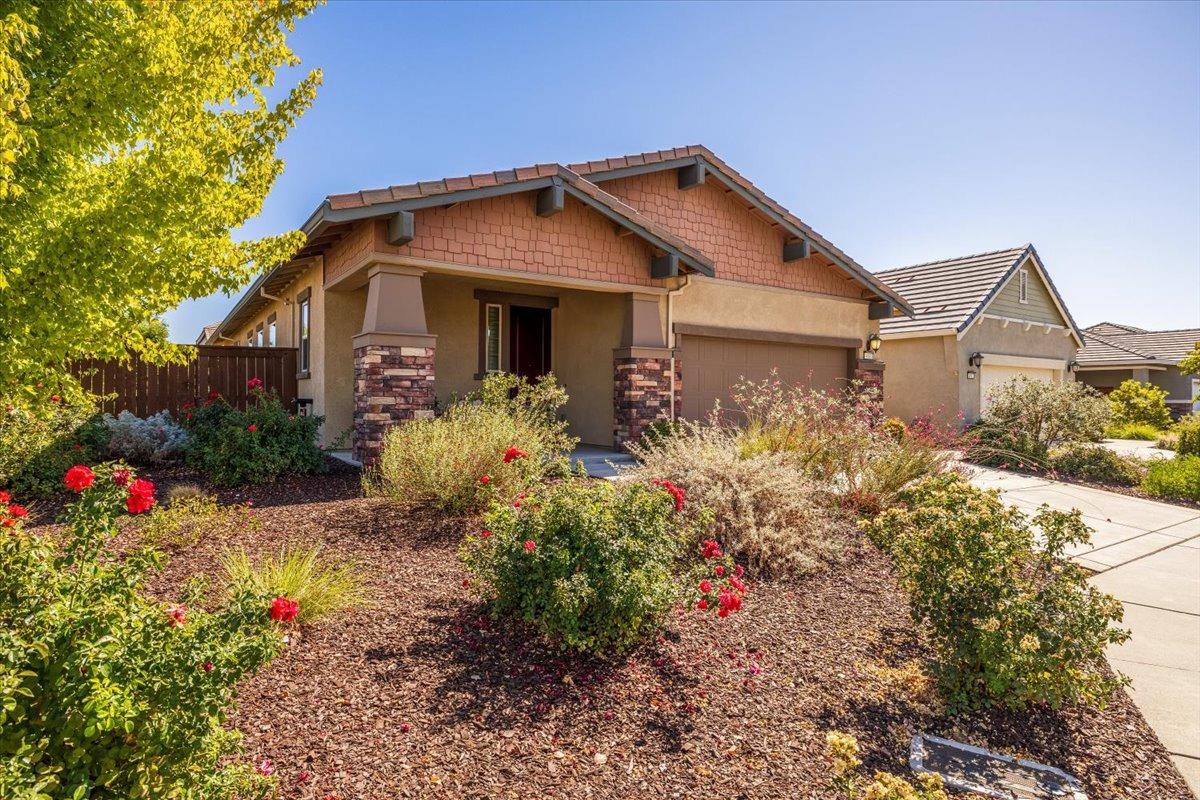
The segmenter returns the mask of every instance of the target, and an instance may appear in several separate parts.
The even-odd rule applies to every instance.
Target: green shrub
[[[1149,466],[1146,474],[1141,483],[1141,489],[1151,495],[1171,499],[1185,499],[1200,502],[1200,456],[1184,455],[1177,455],[1173,458],[1153,460]]]
[[[1111,413],[1107,402],[1095,389],[1075,381],[1041,381],[1019,376],[991,390],[987,410],[971,430],[972,440],[967,449],[968,457],[977,462],[994,465],[1045,468],[1051,447],[1077,442],[1097,442],[1102,438]]]
[[[202,493],[197,489],[194,494],[190,491],[177,492],[173,489],[167,501],[156,506],[139,520],[137,531],[142,543],[158,549],[184,547],[197,543],[205,536],[219,530],[232,528],[257,530],[259,523],[251,509],[243,505],[223,506],[213,497]]]
[[[243,549],[228,551],[223,560],[224,577],[231,594],[248,589],[259,594],[290,597],[299,603],[298,621],[303,624],[315,623],[340,612],[365,605],[369,602],[366,586],[357,567],[349,563],[329,563],[322,555],[322,546],[284,545],[279,550],[275,557],[264,560],[256,566]]]
[[[1101,445],[1081,444],[1072,444],[1060,449],[1052,451],[1049,461],[1049,469],[1067,476],[1102,482],[1131,486],[1139,484],[1146,471],[1145,464],[1138,458],[1131,456],[1123,456]]]
[[[541,443],[549,456],[565,456],[573,450],[580,440],[567,434],[568,424],[560,411],[570,398],[552,373],[543,376],[534,383],[513,373],[491,373],[484,378],[479,388],[465,397],[461,404],[482,406],[504,412],[522,424],[538,430]]]
[[[1148,441],[1156,441],[1163,432],[1153,426],[1143,423],[1114,423],[1106,427],[1104,437],[1108,439],[1118,439]]]
[[[859,748],[856,738],[849,734],[833,731],[826,734],[826,755],[831,764],[833,785],[849,800],[949,800],[941,776],[933,773],[917,774],[915,786],[902,778],[885,772],[877,771],[869,782],[858,774],[862,761],[858,758]]]
[[[153,489],[130,472],[105,466],[75,471],[82,494],[66,513],[68,538],[60,544],[24,530],[21,521],[5,522],[0,540],[0,757],[0,796],[11,798],[264,798],[273,792],[273,783],[238,758],[238,736],[224,725],[238,682],[269,661],[281,646],[281,636],[270,616],[271,598],[248,591],[237,593],[225,606],[209,611],[196,606],[198,595],[189,591],[178,605],[165,605],[143,591],[146,574],[158,564],[152,549],[117,554],[110,546],[120,512]]]
[[[84,399],[69,402],[55,396],[35,401],[12,399],[4,401],[0,417],[0,486],[27,498],[43,498],[63,491],[62,477],[66,470],[76,463],[93,463],[103,451],[106,442],[105,429],[99,422],[94,404]]]
[[[844,524],[832,516],[820,499],[822,492],[791,463],[788,454],[767,451],[748,457],[743,456],[741,434],[735,429],[683,421],[674,437],[639,442],[629,448],[641,464],[635,475],[645,480],[660,476],[686,488],[691,500],[684,514],[695,517],[705,508],[712,513],[711,533],[734,558],[746,562],[756,575],[782,576],[803,574],[836,559],[848,543]]]
[[[660,419],[654,421],[643,430],[639,442],[651,446],[687,432],[682,420],[674,420]]]
[[[1144,383],[1131,379],[1124,381],[1107,395],[1112,412],[1112,419],[1115,424],[1147,425],[1159,430],[1167,428],[1171,422],[1169,409],[1165,402],[1168,395],[1167,391],[1150,383]]]
[[[1200,456],[1200,415],[1190,414],[1179,419],[1172,428],[1172,432],[1176,437],[1174,449],[1178,455],[1187,455]]]
[[[696,575],[680,565],[695,537],[671,492],[637,482],[570,480],[544,486],[513,504],[495,505],[486,517],[486,532],[466,537],[460,553],[477,589],[496,615],[512,615],[535,625],[542,633],[568,647],[596,653],[624,650],[650,631],[656,630],[673,603],[696,596],[689,580]],[[709,596],[734,590],[727,586],[710,588]]]
[[[254,388],[250,405],[244,412],[233,408],[218,396],[213,396],[201,407],[187,410],[182,418],[192,438],[187,456],[188,464],[205,473],[216,484],[229,486],[272,481],[280,475],[319,472],[326,468],[324,453],[316,444],[318,430],[324,417],[291,414],[283,405],[276,394]]]
[[[904,506],[889,509],[873,520],[860,523],[871,539],[892,556],[909,599],[914,619],[928,626],[936,658],[935,671],[949,706],[958,710],[996,703],[1017,709],[1040,703],[1056,707],[1076,701],[1102,706],[1121,681],[1108,676],[1104,664],[1105,646],[1127,640],[1128,632],[1113,626],[1123,618],[1120,602],[1088,585],[1084,571],[1063,557],[1066,547],[1088,541],[1090,533],[1077,512],[1063,513],[1044,508],[1031,519],[1000,501],[998,492],[977,490],[955,474],[927,479],[901,494]]]

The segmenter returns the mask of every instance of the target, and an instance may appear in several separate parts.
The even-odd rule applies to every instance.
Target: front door
[[[551,310],[547,308],[536,308],[513,305],[510,309],[510,368],[512,372],[529,380],[536,380],[551,370]]]

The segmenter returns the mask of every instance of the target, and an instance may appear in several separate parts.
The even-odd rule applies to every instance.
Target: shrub
[[[897,441],[902,440],[907,435],[908,429],[907,425],[900,419],[896,417],[888,417],[879,424],[879,431]]]
[[[913,482],[946,471],[952,457],[931,440],[914,434],[893,442],[889,437],[876,440],[865,461],[857,472],[849,472],[845,477],[849,490],[843,494],[842,506],[873,514],[893,503],[901,490]]]
[[[1138,424],[1147,425],[1157,429],[1166,429],[1171,421],[1169,410],[1166,404],[1167,391],[1151,384],[1129,379],[1123,382],[1109,393],[1108,398],[1112,413],[1113,422],[1117,424]]]
[[[287,412],[276,394],[257,388],[252,390],[250,406],[244,412],[233,408],[218,396],[211,396],[203,406],[185,411],[184,422],[193,438],[188,453],[188,463],[207,474],[214,483],[225,485],[268,482],[283,474],[320,472],[326,468],[324,454],[316,443],[317,432],[324,419],[319,416],[301,416]]]
[[[1160,430],[1151,425],[1143,423],[1114,422],[1105,428],[1104,437],[1108,439],[1117,439],[1151,441],[1157,440],[1161,434]]]
[[[980,491],[953,474],[928,479],[901,494],[905,506],[889,509],[875,519],[860,523],[869,536],[893,557],[915,620],[928,625],[936,658],[935,671],[950,708],[962,709],[997,703],[1017,709],[1041,703],[1056,707],[1076,701],[1102,706],[1121,680],[1109,677],[1104,666],[1105,646],[1127,640],[1128,632],[1113,626],[1123,618],[1120,602],[1090,586],[1082,569],[1062,557],[1067,546],[1088,541],[1090,532],[1077,511],[1069,514],[1043,508],[1032,520],[1002,502],[995,491]]]
[[[682,420],[675,420],[659,419],[649,424],[642,432],[640,440],[643,444],[652,445],[686,432],[685,427]]]
[[[579,440],[567,434],[568,424],[561,414],[561,409],[570,399],[553,374],[548,374],[533,382],[512,373],[493,373],[486,376],[477,390],[467,395],[462,404],[482,406],[504,412],[525,426],[539,430],[539,437],[548,456],[565,456],[573,450]]]
[[[368,493],[383,496],[406,505],[431,507],[447,513],[465,513],[481,511],[494,499],[507,500],[542,479],[551,451],[539,428],[492,406],[460,404],[453,406],[440,418],[425,420],[412,420],[393,426],[385,433],[381,455],[376,471],[364,480]],[[515,449],[520,454],[513,457],[509,452]]]
[[[1135,486],[1140,482],[1146,470],[1144,463],[1138,458],[1131,456],[1123,456],[1101,445],[1073,444],[1051,452],[1049,467],[1056,472],[1064,475],[1083,479],[1129,486]]]
[[[276,556],[255,566],[244,550],[228,551],[223,560],[225,582],[232,595],[247,588],[259,594],[290,597],[299,603],[298,621],[302,624],[316,623],[337,613],[364,605],[369,599],[365,585],[357,567],[349,563],[330,563],[323,557],[321,545],[306,546],[293,544],[281,546]]]
[[[1184,455],[1177,455],[1173,458],[1153,460],[1149,466],[1146,474],[1141,483],[1141,489],[1151,495],[1171,499],[1181,499],[1200,501],[1200,456]]]
[[[0,783],[0,795],[16,798],[158,798],[162,797],[265,798],[273,784],[237,758],[237,734],[223,727],[238,682],[271,659],[281,645],[281,636],[269,616],[270,598],[246,590],[232,597],[226,606],[209,611],[196,606],[196,595],[185,595],[179,605],[164,605],[142,590],[146,575],[158,562],[154,551],[141,549],[119,555],[111,549],[119,512],[151,503],[153,487],[123,467],[74,468],[70,479],[81,495],[65,514],[69,537],[62,545],[26,531],[12,505],[0,518],[0,615]]]
[[[662,477],[686,488],[691,500],[685,513],[692,517],[702,508],[713,512],[711,533],[734,557],[747,563],[757,574],[777,576],[802,574],[832,560],[844,549],[847,539],[841,522],[834,519],[819,501],[820,491],[790,461],[787,454],[768,451],[744,458],[738,430],[684,421],[677,436],[630,445],[630,451],[642,463],[635,474],[644,479]]]
[[[184,492],[171,491],[166,502],[157,506],[139,520],[137,531],[142,543],[158,549],[183,547],[197,543],[206,535],[218,530],[232,527],[258,529],[258,520],[251,509],[244,505],[220,506],[215,497],[203,494],[197,490],[193,493],[186,487],[176,487],[184,488]]]
[[[1101,439],[1110,417],[1109,405],[1095,389],[1075,381],[1046,382],[1019,376],[993,389],[987,410],[972,430],[974,441],[969,445],[968,454],[972,459],[986,464],[1017,465],[1040,468],[1046,466],[1050,448],[1074,442],[1095,442]]]
[[[1172,432],[1176,437],[1174,449],[1178,455],[1187,455],[1200,456],[1200,415],[1190,414],[1179,419],[1172,428]]]
[[[182,458],[190,440],[187,430],[174,421],[170,413],[163,411],[143,419],[126,410],[120,412],[117,417],[105,414],[101,420],[108,433],[108,456],[137,464],[160,463]]]
[[[545,486],[510,504],[496,504],[486,517],[486,531],[466,537],[460,554],[475,586],[495,614],[516,616],[536,626],[542,633],[568,647],[595,653],[624,650],[658,625],[675,602],[697,596],[689,584],[697,575],[682,564],[695,535],[686,518],[677,512],[684,499],[673,486],[660,488],[637,482],[570,480]],[[727,582],[740,580],[728,574],[728,563],[720,564],[726,580],[710,578],[701,590],[703,607],[717,609],[710,598],[721,597],[722,617],[727,613],[725,598],[734,598],[740,607],[741,592]],[[714,541],[703,549],[707,561],[723,558]]]
[[[865,783],[858,770],[862,763],[858,757],[859,747],[855,736],[831,730],[826,736],[826,755],[830,762],[833,774],[832,783],[848,800],[949,800],[941,776],[930,773],[924,773],[917,776],[915,786],[904,779],[891,774],[877,771],[869,783]]]
[[[95,406],[88,399],[69,402],[55,396],[44,400],[32,401],[9,399],[0,413],[0,485],[21,496],[31,498],[46,497],[63,490],[62,475],[74,463],[90,463],[96,460],[104,446],[104,428],[95,423]]]

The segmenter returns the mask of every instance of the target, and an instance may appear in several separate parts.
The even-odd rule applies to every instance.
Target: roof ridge
[[[1103,344],[1132,354],[1145,359],[1157,359],[1157,357],[1151,354],[1144,353],[1113,341],[1107,337],[1088,332],[1085,329],[1084,334],[1085,339],[1089,338],[1097,340]]]
[[[1189,328],[1154,330],[1145,330],[1129,331],[1118,336],[1140,336],[1167,333],[1178,333],[1190,331],[1195,331],[1200,332],[1200,327],[1189,327]]]
[[[880,275],[885,273],[949,263],[1005,253],[1014,252],[1023,252],[1032,246],[1030,242],[1023,245],[954,257],[941,259],[879,270],[873,274]]]

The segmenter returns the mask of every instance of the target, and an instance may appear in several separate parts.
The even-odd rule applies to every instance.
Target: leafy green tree
[[[1193,346],[1191,352],[1180,361],[1178,366],[1182,373],[1188,375],[1200,375],[1200,342],[1196,342]]]
[[[1112,419],[1115,424],[1141,424],[1150,425],[1160,430],[1166,429],[1171,423],[1170,413],[1166,403],[1167,391],[1150,383],[1143,383],[1129,378],[1109,393],[1108,398],[1112,411]]]
[[[132,350],[151,360],[180,359],[185,354],[154,335],[153,319],[187,299],[238,288],[257,272],[291,256],[302,240],[300,232],[235,243],[230,233],[257,213],[284,164],[275,154],[278,145],[313,100],[322,76],[313,70],[273,100],[267,96],[280,70],[300,63],[285,41],[295,22],[313,9],[316,0],[168,2],[65,0],[0,0],[0,396],[74,385],[66,373],[67,363],[81,357],[119,357]]]

